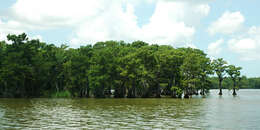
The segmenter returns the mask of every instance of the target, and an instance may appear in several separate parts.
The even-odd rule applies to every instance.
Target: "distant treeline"
[[[222,59],[218,59],[211,61],[202,50],[191,48],[175,48],[165,45],[151,45],[141,41],[137,41],[130,43],[126,43],[122,41],[114,41],[98,42],[93,45],[88,45],[75,49],[62,45],[58,47],[52,44],[48,44],[35,40],[29,40],[26,34],[18,35],[8,35],[7,39],[13,44],[9,44],[5,41],[0,42],[0,97],[109,97],[122,98],[126,97],[130,98],[141,97],[161,97],[161,95],[175,97],[183,97],[187,98],[194,94],[199,94],[204,95],[211,88],[216,88],[217,81],[219,81],[220,92],[222,80],[225,88],[229,87],[233,89],[235,95],[235,90],[241,86],[242,88],[249,87],[259,88],[259,80],[255,79],[241,80],[240,71],[243,68],[228,64]],[[210,78],[215,72],[218,76],[218,79]],[[230,80],[224,78],[228,76]]]
[[[239,88],[242,89],[260,89],[260,78],[247,78],[246,76],[242,76],[242,80],[241,80]],[[231,85],[232,87],[233,82],[232,84],[232,79],[228,78],[226,78],[225,80],[224,78],[223,85],[222,83],[224,89],[229,89],[230,87]],[[210,80],[212,84],[212,87],[210,88],[217,89],[218,87],[218,78],[216,77],[211,77]]]

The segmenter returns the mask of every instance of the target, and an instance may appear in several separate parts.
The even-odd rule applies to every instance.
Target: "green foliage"
[[[63,91],[61,92],[57,92],[55,93],[50,97],[55,98],[68,98],[72,97],[70,92],[68,91]]]
[[[222,95],[222,82],[225,78],[226,73],[227,69],[228,65],[227,67],[227,62],[221,58],[219,58],[214,60],[213,59],[212,65],[213,69],[218,77],[218,87],[220,90],[219,95]]]
[[[239,89],[239,85],[242,78],[241,76],[240,78],[240,70],[242,69],[241,67],[237,67],[233,65],[229,65],[227,70],[226,71],[232,80],[233,82],[233,88],[232,86],[233,91],[233,95],[237,95],[235,91],[237,89]]]
[[[223,80],[225,86],[229,80],[234,81],[235,86],[244,88],[248,84],[254,84],[255,88],[260,88],[259,79],[251,79],[247,82],[245,77],[240,77],[240,68],[231,66],[227,67],[226,62],[222,59],[218,59],[211,62],[205,53],[199,49],[185,48],[173,48],[172,46],[160,45],[150,45],[142,41],[136,41],[132,43],[126,43],[122,41],[114,41],[98,42],[92,46],[92,45],[81,46],[80,48],[72,49],[65,45],[57,46],[50,44],[43,43],[38,40],[30,40],[25,33],[18,35],[8,35],[7,39],[13,43],[8,45],[5,41],[0,42],[0,97],[95,97],[99,98],[108,97],[122,98],[126,97],[130,98],[139,97],[161,97],[161,95],[181,97],[183,94],[188,95],[198,94],[198,91],[201,91],[203,95],[216,84],[214,78],[208,77],[213,74],[213,70],[217,74],[219,79]],[[227,72],[231,77],[224,81]]]
[[[246,76],[242,76],[242,79],[240,81],[239,85],[238,85],[240,89],[259,89],[260,87],[260,78],[247,78]],[[229,78],[227,78],[223,81],[222,88],[225,89],[231,89],[233,85],[233,83],[232,79],[228,77]],[[212,84],[212,88],[211,86],[212,89],[217,89],[218,87],[218,78],[216,77],[210,77],[209,79]]]
[[[180,88],[176,86],[172,86],[171,89],[171,91],[175,92],[177,97],[181,97],[183,93],[183,90]]]

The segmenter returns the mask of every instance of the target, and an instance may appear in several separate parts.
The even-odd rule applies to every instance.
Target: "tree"
[[[205,57],[201,57],[199,60],[200,64],[199,81],[200,79],[199,84],[200,87],[199,88],[201,91],[201,95],[205,95],[205,92],[209,90],[211,85],[211,83],[208,79],[208,75],[214,74],[213,73],[213,71],[212,66],[210,62],[210,59]]]
[[[241,67],[237,67],[233,65],[229,65],[226,71],[232,80],[233,81],[233,85],[232,90],[233,88],[233,94],[231,95],[237,95],[236,90],[236,89],[240,89],[239,88],[238,82],[239,83],[241,79],[240,75],[240,71],[242,68]]]
[[[52,44],[47,44],[38,40],[30,40],[25,33],[19,35],[8,35],[7,38],[13,44],[8,44],[4,41],[0,42],[0,97],[93,97],[101,98],[106,97],[124,98],[125,96],[129,98],[142,97],[142,98],[168,96],[181,98],[184,93],[185,99],[194,95],[198,95],[200,90],[201,95],[205,95],[211,87],[216,85],[219,80],[220,96],[222,93],[222,82],[227,72],[231,77],[223,82],[223,86],[231,86],[233,82],[234,94],[236,94],[235,89],[239,87],[246,88],[246,86],[252,86],[259,89],[260,83],[258,78],[252,78],[240,77],[240,68],[230,66],[227,71],[226,62],[222,59],[214,60],[211,64],[210,60],[202,50],[190,48],[175,48],[165,45],[150,45],[142,41],[136,41],[132,43],[126,43],[122,41],[114,41],[98,42],[93,45],[82,46],[76,49],[70,48],[66,45],[56,46]],[[214,69],[219,78],[209,77]]]
[[[219,83],[219,95],[222,95],[222,82],[225,78],[225,75],[227,67],[227,62],[221,58],[220,58],[213,60],[212,65],[214,70],[218,77]]]
[[[183,55],[184,55],[181,50],[177,49],[172,48],[174,47],[168,46],[160,46],[158,51],[156,52],[159,57],[161,64],[160,62],[161,70],[161,81],[162,85],[164,82],[166,85],[167,86],[163,88],[163,94],[167,96],[177,97],[178,93],[177,90],[181,89],[180,82],[180,66],[182,65],[183,59]],[[177,88],[179,89],[171,89],[172,87]],[[178,97],[180,97],[179,95]]]
[[[200,66],[201,68],[199,60],[200,59],[202,55],[201,54],[197,52],[197,50],[191,48],[187,48],[187,52],[184,59],[183,63],[181,67],[182,79],[182,84],[184,88],[184,98],[189,98],[193,93],[196,89],[198,87],[196,87],[199,81]]]

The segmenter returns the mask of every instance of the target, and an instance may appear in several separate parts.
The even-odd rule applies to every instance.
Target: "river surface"
[[[165,98],[157,99],[153,98],[143,99],[137,98],[139,99],[47,99],[43,98],[29,99],[0,99],[0,129],[232,129],[236,130],[241,129],[255,130],[260,129],[260,90],[255,90],[238,90],[238,96],[233,97],[231,91],[225,90],[222,97],[217,96],[218,90],[211,90],[211,92],[205,99],[199,96],[195,96],[191,99],[179,99]]]

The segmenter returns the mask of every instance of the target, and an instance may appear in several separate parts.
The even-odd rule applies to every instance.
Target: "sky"
[[[137,40],[141,40],[151,44],[168,45],[175,47],[189,47],[202,49],[211,59],[224,58],[228,63],[243,67],[242,74],[248,77],[260,77],[260,24],[259,9],[260,0],[0,0],[0,40],[6,40],[6,35],[11,34],[19,34],[25,32],[31,39],[38,39],[47,43],[58,45],[66,44],[74,48],[89,44],[93,44],[98,41],[116,40],[119,41],[132,42]]]

